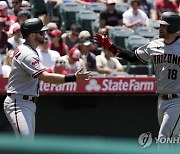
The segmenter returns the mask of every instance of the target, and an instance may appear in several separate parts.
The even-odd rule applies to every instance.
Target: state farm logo
[[[121,92],[138,91],[153,91],[154,87],[154,81],[139,81],[135,79],[125,80],[122,79],[118,80],[108,79],[104,79],[99,82],[99,85],[96,79],[93,79],[89,81],[89,84],[85,86],[85,89],[88,91],[94,91],[111,92],[117,92],[121,91]]]
[[[93,79],[91,80],[90,80],[88,85],[86,85],[85,89],[88,91],[100,91],[101,87],[97,82],[97,80]]]
[[[62,84],[55,84],[45,83],[42,81],[41,80],[39,87],[40,91],[43,92],[58,92],[62,91],[71,92],[75,92],[77,89],[77,83],[75,82],[70,82]]]

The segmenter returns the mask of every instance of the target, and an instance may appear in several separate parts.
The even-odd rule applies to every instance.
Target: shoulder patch
[[[34,66],[40,63],[40,60],[35,58],[33,58],[34,60],[30,63]]]

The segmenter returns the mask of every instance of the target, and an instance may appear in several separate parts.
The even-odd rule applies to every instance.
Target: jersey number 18
[[[177,79],[177,70],[175,69],[168,69],[168,79],[175,80]]]

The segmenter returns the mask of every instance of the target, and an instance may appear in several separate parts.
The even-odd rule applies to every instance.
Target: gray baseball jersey
[[[159,39],[154,41],[153,41],[139,48],[135,51],[135,53],[140,60],[143,61],[147,61],[150,59],[152,59],[154,63],[154,67],[156,78],[157,93],[169,94],[180,93],[180,84],[179,86],[180,80],[180,39],[176,40],[176,41],[169,45],[165,44],[163,39]]]
[[[38,96],[39,94],[38,90],[39,86],[39,80],[36,76],[46,70],[42,65],[40,62],[37,51],[32,48],[28,45],[26,44],[22,44],[24,45],[21,45],[15,50],[14,55],[12,62],[12,70],[9,77],[9,81],[8,86],[7,93],[9,93],[4,102],[4,111],[14,130],[16,135],[18,136],[29,137],[34,138],[35,128],[35,119],[36,105],[33,100],[31,100],[32,96]],[[30,99],[24,99],[27,94],[26,98],[31,97]]]
[[[39,84],[39,80],[36,76],[46,70],[45,68],[40,62],[37,51],[36,51],[26,44],[22,44],[24,45],[20,45],[15,51],[14,56],[12,62],[12,70],[9,77],[9,81],[8,86],[7,93],[12,93],[24,95],[37,96],[39,95],[38,89]]]
[[[151,58],[153,60],[155,72],[156,80],[157,92],[162,95],[167,94],[165,95],[170,95],[175,94],[179,97],[171,99],[164,99],[161,97],[158,98],[158,118],[160,126],[159,134],[158,135],[158,139],[160,142],[165,138],[175,138],[179,137],[180,133],[180,80],[180,39],[176,39],[175,41],[170,44],[166,44],[163,39],[159,39],[151,42],[139,48],[135,51],[136,56],[142,61],[147,61]]]

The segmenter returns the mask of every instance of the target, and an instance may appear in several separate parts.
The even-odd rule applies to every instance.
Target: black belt
[[[176,94],[169,94],[167,95],[159,94],[159,97],[163,99],[163,100],[167,100],[175,98],[176,98],[180,97]]]
[[[31,101],[35,103],[37,102],[37,98],[39,97],[34,96],[22,95],[22,98],[25,100],[27,100]],[[7,93],[8,97],[9,96],[13,95],[11,93]]]

